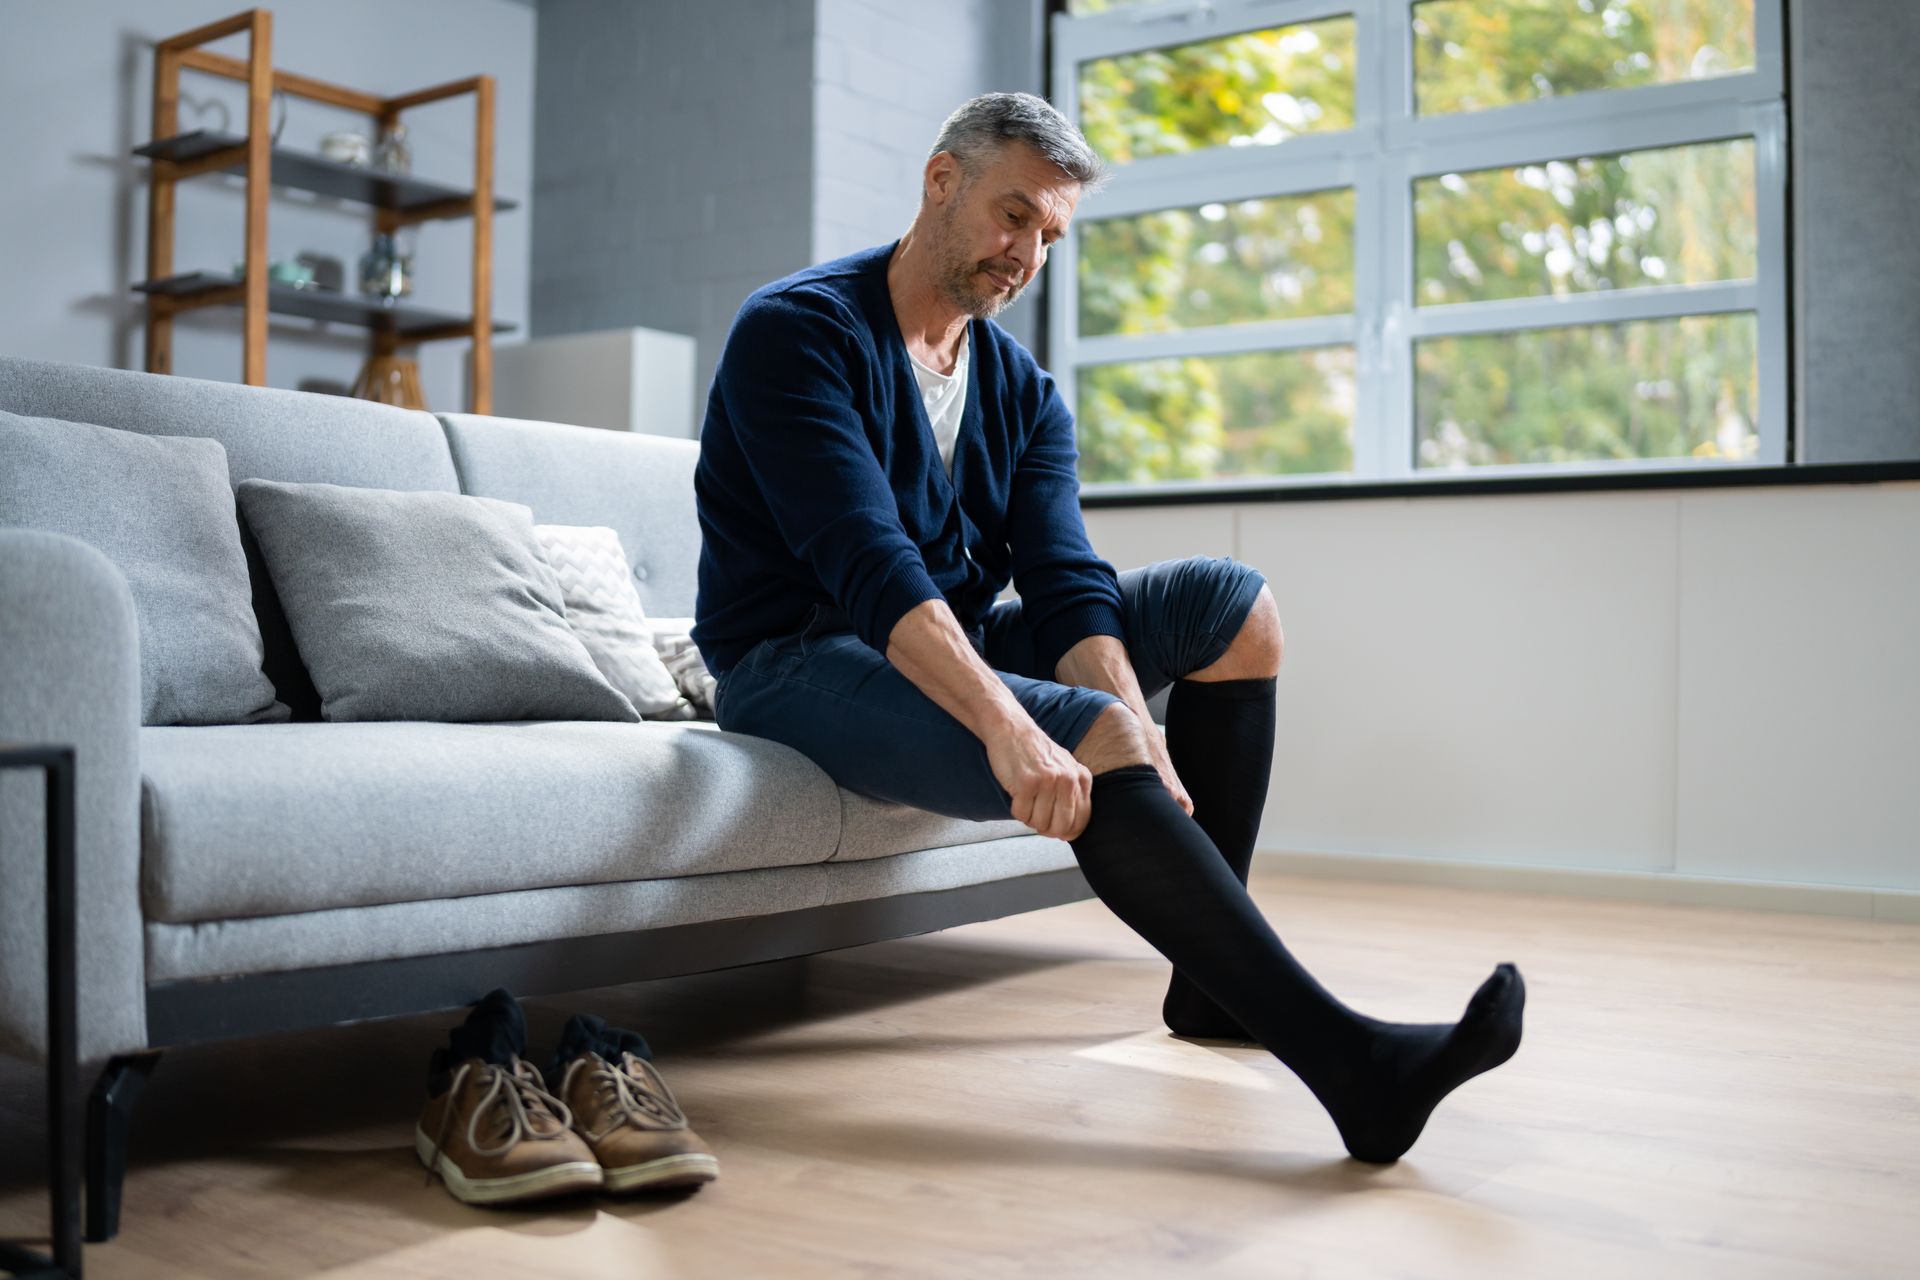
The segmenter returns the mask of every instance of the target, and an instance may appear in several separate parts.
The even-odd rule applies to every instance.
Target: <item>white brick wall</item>
[[[897,238],[915,217],[925,159],[946,116],[965,99],[987,91],[1040,91],[1034,12],[1036,0],[819,0],[813,37],[815,81],[813,134],[812,251],[818,261]],[[1024,341],[1031,341],[1033,304],[1030,297],[999,318]]]

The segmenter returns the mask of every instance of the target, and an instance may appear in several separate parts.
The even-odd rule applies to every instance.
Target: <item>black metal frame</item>
[[[0,1242],[0,1269],[20,1280],[60,1277],[78,1279],[82,1274],[81,1214],[82,1126],[78,1105],[76,920],[75,915],[75,750],[69,745],[0,742],[0,769],[40,768],[45,778],[46,931],[48,1142],[52,1257],[6,1242]]]
[[[1183,492],[1176,486],[1131,492],[1081,492],[1080,503],[1086,509],[1149,506],[1156,507],[1220,503],[1307,502],[1417,497],[1434,498],[1539,494],[1543,493],[1721,489],[1844,484],[1859,485],[1920,480],[1920,459],[1904,461],[1841,463],[1798,463],[1778,465],[1708,464],[1670,469],[1639,469],[1495,476],[1450,473],[1425,479],[1306,482],[1196,488]]]

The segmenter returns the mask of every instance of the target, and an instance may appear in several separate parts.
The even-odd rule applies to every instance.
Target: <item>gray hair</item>
[[[947,151],[956,157],[969,180],[1010,140],[1031,144],[1046,159],[1081,185],[1088,195],[1106,179],[1106,169],[1077,127],[1045,99],[1024,92],[991,92],[967,100],[946,119],[929,155]]]

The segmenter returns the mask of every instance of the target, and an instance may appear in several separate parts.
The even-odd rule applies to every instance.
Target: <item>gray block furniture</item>
[[[317,700],[251,536],[242,534],[270,679],[295,719],[277,724],[143,725],[136,618],[126,580],[110,559],[75,537],[0,527],[0,739],[72,743],[77,750],[79,1054],[105,1063],[92,1123],[111,1127],[126,1065],[168,1045],[459,1007],[497,984],[531,996],[720,968],[928,931],[1090,896],[1068,845],[1013,822],[976,823],[876,801],[842,789],[798,751],[701,722],[321,723]],[[0,356],[0,410],[162,436],[214,437],[225,447],[232,484],[249,478],[484,495],[528,504],[538,522],[609,525],[619,532],[650,616],[693,615],[699,538],[692,484],[697,442],[517,420],[411,411],[343,398]],[[46,1052],[41,793],[34,778],[0,774],[0,1052],[39,1059]],[[92,1168],[95,1185],[117,1181],[117,1168]],[[94,1132],[95,1166],[115,1136]],[[112,1229],[91,1213],[91,1239]]]

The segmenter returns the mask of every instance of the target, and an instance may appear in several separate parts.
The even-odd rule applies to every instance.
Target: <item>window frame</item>
[[[1098,364],[1340,345],[1353,345],[1356,401],[1352,472],[1243,476],[1200,481],[1082,482],[1085,498],[1184,495],[1393,483],[1411,488],[1483,480],[1751,470],[1801,462],[1790,402],[1791,279],[1788,213],[1789,167],[1782,0],[1754,0],[1755,55],[1752,69],[1715,78],[1593,91],[1466,112],[1414,115],[1414,8],[1420,0],[1169,0],[1098,14],[1071,16],[1060,2],[1048,22],[1050,89],[1057,107],[1078,125],[1082,62],[1348,15],[1355,21],[1355,121],[1348,131],[1303,134],[1275,146],[1218,147],[1111,164],[1111,180],[1075,218],[1075,225],[1158,210],[1347,187],[1355,192],[1353,314],[1251,322],[1157,334],[1080,337],[1078,327],[1079,234],[1065,236],[1050,252],[1045,324],[1049,364],[1065,402],[1077,413],[1078,368]],[[1757,320],[1757,456],[1751,460],[1661,458],[1421,469],[1417,464],[1414,350],[1421,339],[1751,311]],[[1735,139],[1751,137],[1755,150],[1757,278],[1743,281],[1649,286],[1546,297],[1419,306],[1414,301],[1414,182],[1444,174]]]

